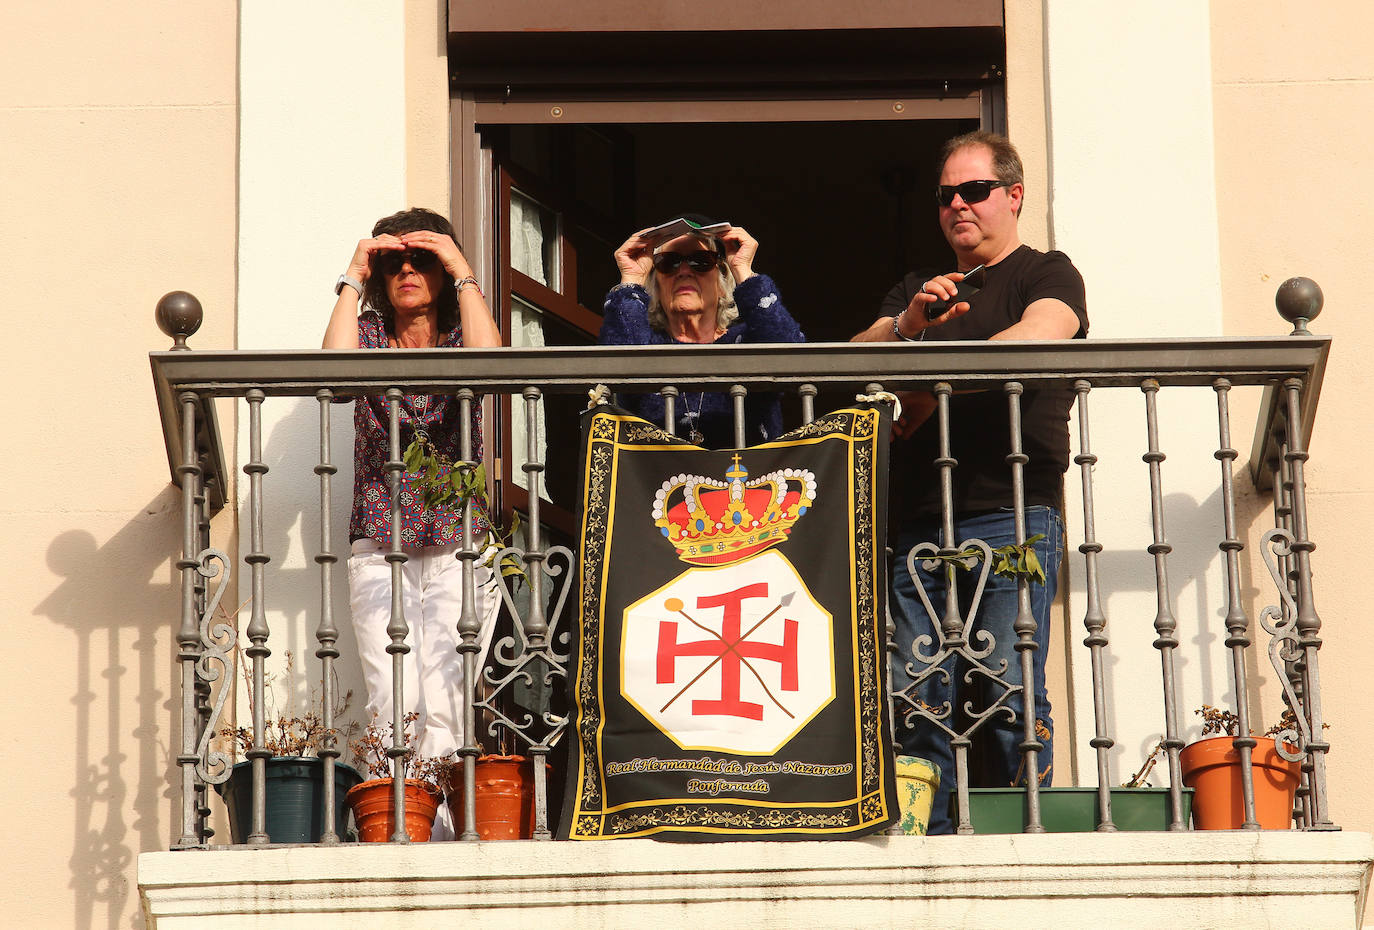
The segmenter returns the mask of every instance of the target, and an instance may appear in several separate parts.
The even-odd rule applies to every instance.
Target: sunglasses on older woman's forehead
[[[721,259],[716,252],[704,249],[685,254],[674,252],[661,252],[654,255],[652,261],[656,270],[664,274],[674,274],[678,269],[685,261],[692,272],[703,273],[715,268]]]
[[[966,203],[970,204],[977,203],[987,200],[994,189],[1001,187],[1010,187],[1012,183],[996,179],[967,181],[957,185],[937,185],[936,198],[939,205],[945,207],[951,206],[956,193]]]
[[[375,268],[384,275],[394,275],[399,273],[405,263],[409,263],[412,268],[418,272],[426,271],[433,267],[438,261],[437,253],[422,249],[414,249],[402,251],[388,251],[374,259]]]

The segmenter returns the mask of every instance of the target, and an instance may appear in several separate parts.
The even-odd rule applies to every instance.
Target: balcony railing
[[[169,296],[159,306],[159,321],[177,345],[150,356],[171,473],[183,492],[180,626],[180,847],[202,847],[210,841],[208,787],[226,779],[228,759],[215,748],[236,664],[237,631],[217,628],[214,616],[231,559],[210,545],[210,517],[226,503],[226,455],[213,404],[217,398],[240,398],[246,407],[242,537],[250,592],[243,656],[252,697],[254,782],[251,845],[265,845],[263,714],[267,659],[277,647],[269,627],[268,552],[263,530],[265,490],[274,478],[263,456],[263,407],[314,400],[318,427],[298,436],[299,444],[317,443],[318,510],[299,541],[318,566],[319,605],[313,632],[319,664],[302,672],[323,682],[324,726],[332,728],[333,688],[340,652],[334,589],[334,519],[349,499],[333,486],[331,407],[334,401],[368,394],[392,398],[392,470],[401,468],[398,399],[404,393],[451,395],[465,406],[499,394],[526,409],[523,466],[528,491],[529,537],[511,552],[529,569],[530,596],[508,648],[489,657],[482,693],[466,677],[465,712],[505,742],[514,742],[536,760],[536,838],[550,837],[544,760],[563,736],[566,720],[558,714],[509,715],[503,702],[531,668],[561,691],[568,675],[566,587],[576,578],[569,549],[546,544],[541,527],[539,482],[546,471],[573,467],[574,449],[551,449],[545,462],[536,436],[543,398],[586,393],[600,382],[620,392],[777,392],[796,397],[801,420],[810,421],[817,397],[911,390],[933,391],[939,400],[936,427],[948,436],[947,399],[955,390],[996,390],[1014,400],[1025,387],[1066,386],[1076,394],[1075,454],[1082,522],[1073,573],[1083,578],[1084,608],[1101,831],[1113,830],[1108,755],[1116,740],[1105,706],[1110,650],[1095,509],[1097,455],[1090,404],[1103,391],[1143,393],[1145,445],[1137,452],[1148,466],[1148,492],[1140,512],[1149,516],[1157,612],[1153,622],[1163,700],[1158,712],[1173,813],[1171,829],[1188,829],[1181,813],[1179,657],[1194,658],[1180,640],[1171,605],[1160,399],[1174,391],[1210,390],[1214,396],[1215,457],[1221,464],[1214,544],[1224,563],[1224,610],[1232,702],[1242,724],[1233,744],[1248,761],[1252,654],[1260,646],[1243,598],[1241,554],[1247,546],[1263,549],[1278,585],[1277,604],[1258,616],[1293,725],[1281,738],[1282,752],[1301,760],[1303,776],[1294,821],[1304,830],[1333,830],[1327,797],[1319,666],[1321,624],[1314,605],[1304,470],[1330,340],[1305,331],[1321,304],[1281,290],[1282,315],[1297,326],[1291,335],[1270,338],[929,344],[764,346],[357,351],[190,351],[185,340],[199,324],[199,305],[189,295]],[[1273,495],[1273,524],[1251,539],[1240,539],[1230,407],[1235,388],[1259,395],[1249,457],[1249,482]],[[471,725],[461,755],[470,800],[478,741]],[[476,653],[473,619],[458,618],[462,653]],[[1251,772],[1244,767],[1246,829],[1256,829]],[[1040,829],[1035,779],[1027,785],[1030,833]],[[469,540],[461,554],[468,593],[477,556]],[[327,770],[343,750],[329,742],[320,753]],[[469,799],[463,839],[475,839]],[[961,823],[967,827],[967,800],[960,788]],[[327,827],[324,843],[340,839]]]

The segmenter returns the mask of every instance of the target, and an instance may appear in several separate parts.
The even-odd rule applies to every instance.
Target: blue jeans
[[[930,657],[943,643],[939,627],[946,606],[946,573],[942,567],[927,573],[917,561],[917,572],[934,612],[933,620],[920,598],[906,563],[911,548],[924,541],[944,546],[939,520],[910,521],[899,535],[893,557],[890,607],[895,627],[896,652],[891,664],[893,694],[913,684],[908,663],[918,676],[929,667],[911,654],[914,641],[921,636],[929,637],[919,651]],[[1025,510],[1025,538],[1044,533],[1045,538],[1033,546],[1046,575],[1046,584],[1029,583],[1031,610],[1037,626],[1033,656],[1033,688],[1036,719],[1044,724],[1037,768],[1045,786],[1052,782],[1046,771],[1053,759],[1053,727],[1045,682],[1045,664],[1049,638],[1050,607],[1055,598],[1063,541],[1063,523],[1057,508],[1029,505]],[[977,635],[981,630],[995,637],[994,649],[980,661],[1013,685],[1022,685],[1020,657],[1014,647],[1018,637],[1013,628],[1017,613],[1017,581],[990,573],[975,617],[968,616],[981,565],[971,571],[955,570],[959,609],[970,650],[979,651],[986,645]],[[910,695],[934,709],[951,708],[945,724],[957,732],[967,729],[966,702],[977,715],[1003,695],[1005,689],[976,673],[966,680],[969,662],[950,657],[939,666],[948,675],[931,674]],[[924,758],[940,766],[941,778],[929,826],[929,834],[951,833],[954,827],[948,813],[949,800],[955,781],[954,756],[949,736],[928,720],[918,717],[908,725],[903,718],[911,705],[897,697],[895,732],[903,753]],[[994,714],[977,730],[988,787],[1025,783],[1022,754],[1024,701],[1019,689],[1004,703],[1015,715],[1014,721],[1003,711]],[[1015,542],[1013,512],[1006,510],[955,518],[953,547],[976,537],[995,549]],[[1000,674],[1001,661],[1006,660],[1006,671]]]

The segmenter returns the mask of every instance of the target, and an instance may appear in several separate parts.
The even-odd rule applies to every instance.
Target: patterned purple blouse
[[[355,398],[354,494],[349,529],[350,541],[370,537],[387,549],[391,544],[391,522],[388,481],[384,466],[389,456],[389,406],[384,396],[368,396]],[[425,429],[437,450],[452,461],[460,461],[460,406],[456,398],[440,395],[405,395],[400,402],[401,452],[411,443],[417,424]],[[408,549],[462,542],[462,517],[460,509],[451,505],[424,510],[421,492],[413,486],[414,475],[403,472],[400,494],[401,546]],[[380,312],[367,308],[359,317],[359,348],[388,350],[387,335]],[[474,458],[480,461],[482,453],[481,411],[475,401],[472,408],[472,442]],[[480,539],[489,529],[489,519],[484,507],[474,508],[474,532]],[[440,338],[439,347],[457,348],[463,345],[460,324]]]

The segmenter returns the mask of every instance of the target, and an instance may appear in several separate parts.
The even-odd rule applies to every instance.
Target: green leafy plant
[[[1043,567],[1034,550],[1034,544],[1047,538],[1044,534],[1036,533],[1021,544],[1010,544],[990,550],[994,555],[993,572],[997,575],[1015,580],[1023,576],[1042,585],[1047,582]],[[981,550],[971,547],[956,553],[931,555],[927,557],[954,565],[965,571],[971,571]]]
[[[503,532],[492,517],[486,493],[487,475],[484,463],[453,462],[436,448],[425,432],[417,431],[415,437],[403,454],[403,464],[422,494],[422,503],[425,510],[447,506],[463,507],[475,501],[489,516],[491,538],[497,547],[483,564],[489,566],[497,551],[507,546],[520,529],[521,522],[518,514],[513,514],[510,527]],[[503,578],[528,581],[528,576],[515,554],[508,554],[501,560],[500,571]]]

